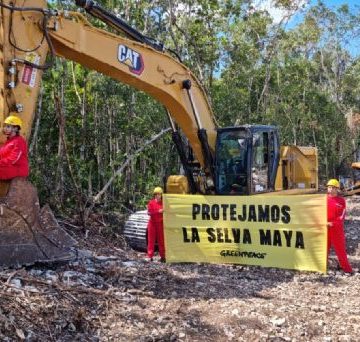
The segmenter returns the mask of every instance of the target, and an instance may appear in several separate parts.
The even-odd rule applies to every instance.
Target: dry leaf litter
[[[98,219],[86,233],[72,228],[67,230],[76,236],[79,241],[79,251],[76,259],[65,264],[39,265],[18,269],[0,270],[0,341],[218,341],[360,341],[360,197],[347,198],[348,210],[346,226],[349,259],[355,271],[351,277],[338,270],[335,254],[330,254],[328,274],[234,265],[190,264],[164,264],[157,261],[150,263],[144,261],[144,254],[131,250],[120,235],[115,239],[104,233],[105,226]],[[73,225],[66,223],[65,228]]]

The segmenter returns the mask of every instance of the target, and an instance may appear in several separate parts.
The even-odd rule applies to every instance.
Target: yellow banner
[[[326,272],[327,266],[327,218],[326,195],[292,195],[264,196],[260,195],[252,196],[214,196],[165,194],[164,199],[164,211],[165,245],[167,262],[190,262],[227,263],[312,271]]]

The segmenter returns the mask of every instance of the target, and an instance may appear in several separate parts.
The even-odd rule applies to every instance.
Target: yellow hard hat
[[[327,186],[332,186],[338,188],[340,188],[340,184],[338,180],[334,179],[330,179],[327,183]]]
[[[21,129],[22,127],[22,120],[17,116],[12,113],[10,113],[11,115],[6,118],[4,122],[6,124],[14,126],[20,126]]]
[[[155,187],[153,191],[153,194],[162,194],[163,193],[163,189],[160,187]]]

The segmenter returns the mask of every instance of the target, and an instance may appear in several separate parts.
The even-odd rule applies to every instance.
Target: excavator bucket
[[[52,212],[48,206],[40,208],[37,192],[34,186],[29,182],[22,178],[16,178],[11,181],[7,194],[0,199],[0,267],[15,267],[32,264],[36,262],[49,262],[70,260],[75,256],[70,247],[75,246],[76,242],[72,237],[59,226]]]

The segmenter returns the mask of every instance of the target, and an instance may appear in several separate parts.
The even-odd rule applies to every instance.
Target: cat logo
[[[144,68],[144,64],[142,56],[139,53],[124,45],[119,45],[118,50],[118,60],[122,63],[128,66],[130,71],[135,74],[139,75],[143,72]]]

